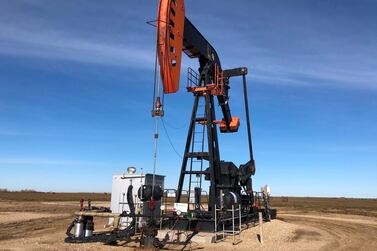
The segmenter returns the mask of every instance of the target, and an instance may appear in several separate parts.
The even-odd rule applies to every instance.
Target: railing
[[[242,225],[242,221],[241,204],[237,208],[233,205],[231,209],[226,210],[222,209],[215,209],[215,231],[214,235],[215,239],[215,242],[224,241],[227,235],[233,236],[233,246],[241,242],[241,237]],[[227,222],[231,221],[230,227]],[[217,229],[221,227],[220,231]],[[230,217],[228,216],[231,212]]]
[[[194,70],[192,68],[188,67],[187,72],[187,87],[189,87],[198,86],[199,84],[199,74]]]

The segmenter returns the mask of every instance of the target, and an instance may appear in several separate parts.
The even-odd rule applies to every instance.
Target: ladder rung
[[[205,117],[196,117],[195,120],[196,122],[200,122],[205,121],[208,119]]]
[[[207,159],[209,158],[209,153],[207,152],[189,152],[191,153],[186,153],[185,156],[189,158]]]
[[[207,171],[185,171],[185,174],[209,174],[209,172]]]
[[[216,185],[216,188],[229,189],[233,188],[235,186],[227,185]]]

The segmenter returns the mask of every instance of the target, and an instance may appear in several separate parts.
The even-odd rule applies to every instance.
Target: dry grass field
[[[377,199],[317,198],[288,197],[274,197],[271,202],[274,207],[278,208],[278,219],[264,225],[264,244],[259,244],[257,236],[259,227],[252,227],[244,231],[241,236],[242,242],[237,245],[232,245],[232,241],[228,240],[215,244],[208,244],[192,243],[191,249],[196,250],[291,250],[377,250]],[[73,212],[78,209],[80,198],[91,199],[94,205],[101,206],[109,205],[110,195],[106,194],[84,193],[48,193],[26,192],[0,192],[0,250],[138,250],[137,247],[126,248],[120,242],[118,246],[110,246],[99,243],[87,244],[64,244],[65,231],[73,216]],[[102,223],[97,222],[96,227],[100,228]],[[167,249],[175,249],[180,248],[171,246]]]
[[[339,213],[344,214],[357,215],[372,216],[377,217],[377,199],[366,199],[344,198],[328,198],[306,197],[271,197],[271,205],[280,209],[284,211],[288,210],[291,211],[296,211],[304,213],[312,212],[325,213]]]

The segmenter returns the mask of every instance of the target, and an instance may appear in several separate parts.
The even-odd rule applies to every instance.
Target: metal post
[[[214,207],[217,196],[216,181],[217,179],[216,174],[217,174],[216,170],[216,166],[218,159],[218,152],[216,149],[215,142],[217,138],[215,140],[216,132],[216,128],[213,123],[214,117],[214,112],[213,97],[208,92],[205,96],[205,108],[207,123],[207,129],[208,149],[209,157],[208,162],[209,160],[210,183],[210,193],[208,205],[208,211],[212,211],[212,217],[214,217],[214,210],[217,210]]]
[[[241,216],[242,218],[241,205],[239,205],[239,206],[239,234],[241,234],[242,219]]]
[[[259,237],[260,235],[260,243],[263,244],[263,223],[262,212],[259,212],[259,228],[260,232]]]
[[[234,217],[235,217],[234,209],[234,205],[232,205],[232,227],[233,231],[232,229],[233,239],[233,245],[235,242],[235,221]]]
[[[225,229],[224,216],[223,219],[222,223],[223,227],[223,241],[225,238]],[[223,213],[223,215],[224,215],[224,214]]]
[[[215,206],[215,216],[214,221],[215,219],[214,225],[215,223],[215,230],[214,228],[215,232],[215,242],[217,242],[217,214],[216,203]]]
[[[136,220],[135,225],[135,233],[134,231],[135,235],[136,235],[138,228],[138,218],[136,215],[135,220]]]

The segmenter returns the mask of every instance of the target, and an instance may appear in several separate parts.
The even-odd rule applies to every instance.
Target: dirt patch
[[[235,250],[239,251],[244,250],[377,250],[377,218],[345,214],[324,213],[320,211],[312,211],[304,213],[296,208],[289,208],[284,212],[278,214],[279,219],[263,224],[264,244],[258,241],[259,227],[251,225],[241,235],[242,242],[234,246],[232,237],[228,237],[225,241],[215,244],[208,244],[192,243],[190,247],[194,250]],[[51,250],[138,250],[138,246],[124,247],[125,242],[121,242],[116,246],[111,246],[100,243],[84,244],[70,244],[64,243],[66,228],[73,218],[73,214],[78,208],[77,201],[40,202],[0,201],[0,216],[4,220],[0,221],[0,250],[36,250],[40,251]],[[167,246],[171,250],[178,250],[183,246]],[[108,202],[93,202],[94,205],[108,205]],[[98,230],[104,223],[97,221],[95,225]],[[8,219],[9,214],[15,214],[12,220]]]
[[[28,221],[36,219],[46,218],[61,217],[65,217],[69,215],[65,214],[54,214],[40,213],[20,212],[0,212],[0,224],[4,224],[14,222],[21,222]]]
[[[53,232],[62,230],[67,225],[66,222],[71,218],[63,215],[59,216],[54,215],[54,216],[47,218],[42,218],[25,220],[0,224],[0,241],[5,240],[13,240],[16,244],[19,239],[28,238],[35,236],[39,236],[48,235]]]
[[[297,229],[294,234],[296,235],[292,238],[292,241],[306,240],[309,241],[319,241],[322,239],[320,239],[322,235],[320,233],[313,231],[311,231],[303,229]]]
[[[351,224],[373,225],[377,226],[377,218],[364,216],[354,215],[354,216],[346,214],[321,214],[317,213],[305,214],[298,214],[284,213],[280,213],[279,216],[281,218],[288,217],[292,218],[293,217],[297,217],[310,219],[314,219],[326,221],[336,221],[345,222]]]
[[[321,230],[309,226],[294,224],[279,220],[273,220],[272,222],[264,223],[263,226],[263,244],[260,243],[258,237],[259,233],[259,226],[253,227],[242,232],[241,237],[242,242],[236,245],[233,245],[233,239],[229,236],[225,242],[201,246],[205,250],[271,250],[317,250],[324,246],[328,243],[319,237],[326,234]]]
[[[279,217],[286,222],[292,223],[301,226],[312,227],[317,232],[321,233],[321,239],[324,244],[320,250],[377,250],[377,226],[375,221],[375,217],[366,217],[347,215],[317,215],[283,214]],[[308,241],[310,244],[312,241]],[[299,236],[298,240],[300,240]]]

